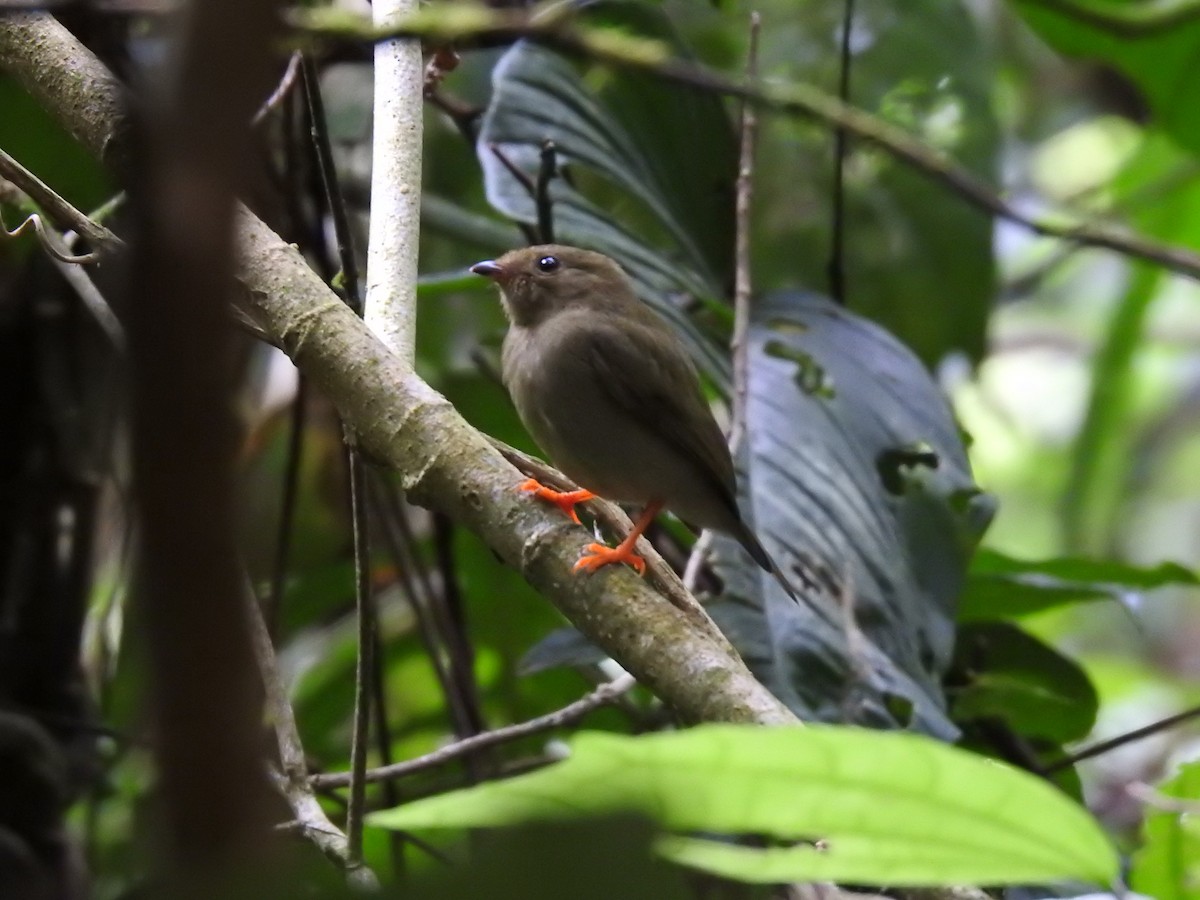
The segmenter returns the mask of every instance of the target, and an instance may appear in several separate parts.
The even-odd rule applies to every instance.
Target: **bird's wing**
[[[620,327],[598,324],[578,331],[581,355],[591,366],[599,383],[615,405],[653,434],[677,450],[717,489],[737,518],[736,483],[733,465],[725,439],[703,396],[695,368],[672,333],[625,320]]]

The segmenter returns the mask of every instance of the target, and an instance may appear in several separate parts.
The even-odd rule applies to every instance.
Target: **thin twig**
[[[350,794],[346,818],[346,828],[351,852],[356,859],[361,859],[363,818],[365,811],[365,783],[363,778],[366,768],[370,726],[371,675],[376,638],[367,531],[368,523],[362,461],[359,453],[347,443],[350,488],[354,541],[355,591],[358,634],[351,756],[351,773]],[[346,431],[346,441],[350,441],[350,433]]]
[[[358,630],[353,721],[350,794],[346,817],[346,828],[350,851],[355,859],[361,859],[363,819],[365,812],[365,783],[362,778],[366,765],[370,732],[372,674],[376,635],[375,611],[371,589],[368,521],[363,462],[349,431],[344,427],[352,521],[355,576],[355,604]],[[347,208],[337,177],[316,70],[311,58],[306,53],[301,60],[301,78],[309,111],[312,141],[334,226],[346,302],[360,317],[363,311],[362,297]]]
[[[377,890],[379,885],[375,874],[352,853],[346,835],[329,820],[310,786],[306,761],[300,735],[267,628],[257,601],[248,583],[244,590],[243,607],[247,620],[255,657],[263,684],[267,714],[275,733],[281,772],[271,771],[273,784],[288,803],[304,835],[316,845],[324,855],[344,870],[348,881],[356,886]]]
[[[126,338],[124,329],[114,312],[85,269],[78,265],[51,254],[51,261],[74,291],[119,354],[124,354],[126,349]]]
[[[462,599],[458,587],[453,545],[454,525],[446,516],[436,513],[433,517],[434,547],[436,562],[441,575],[442,591],[431,598],[434,618],[442,634],[449,657],[451,670],[464,714],[456,729],[458,737],[467,737],[485,730],[486,726],[479,700],[478,688],[475,679],[475,653],[467,636]]]
[[[537,188],[533,179],[510,159],[497,143],[488,143],[487,148],[493,155],[527,192],[531,198],[537,199]]]
[[[376,517],[381,525],[384,542],[391,555],[400,587],[403,591],[414,614],[421,637],[449,710],[452,723],[464,721],[467,714],[461,707],[461,700],[447,663],[442,639],[433,620],[432,607],[436,600],[436,592],[415,550],[415,541],[402,507],[400,496],[391,484],[378,472],[372,480],[372,494]]]
[[[693,545],[682,576],[682,581],[685,588],[694,595],[712,543],[712,531],[704,530]]]
[[[392,735],[387,715],[386,678],[385,662],[381,637],[377,628],[373,634],[370,700],[376,747],[380,765],[388,765],[393,762],[392,749]],[[404,844],[407,834],[396,830],[389,830],[390,846],[394,876],[399,877],[405,867]],[[382,800],[386,809],[400,805],[399,791],[394,783],[387,782],[382,785]]]
[[[276,633],[286,585],[290,559],[292,533],[299,490],[299,480],[307,414],[307,382],[302,373],[298,373],[296,392],[291,405],[289,431],[279,519],[277,525],[275,552],[272,569],[269,594],[265,605],[264,614],[270,633]]]
[[[1181,815],[1195,816],[1200,814],[1200,801],[1184,799],[1167,795],[1143,782],[1134,782],[1125,786],[1125,793],[1136,800],[1159,811]]]
[[[488,731],[454,743],[425,755],[390,766],[367,770],[365,778],[372,782],[402,777],[447,763],[475,753],[479,750],[575,723],[595,709],[614,702],[637,683],[631,675],[625,674],[606,684],[602,685],[580,699],[556,711],[525,722]],[[309,780],[314,787],[343,787],[349,783],[349,773],[329,773],[311,776]]]
[[[60,263],[71,265],[85,265],[99,260],[99,255],[95,252],[78,255],[73,254],[66,248],[61,236],[43,223],[41,215],[34,213],[28,216],[12,230],[8,230],[0,214],[0,230],[10,238],[20,237],[30,226],[34,231],[38,242],[49,258]]]
[[[848,150],[848,136],[846,128],[840,125],[834,128],[834,175],[832,189],[831,247],[828,269],[830,296],[839,305],[846,305],[844,242],[845,236],[845,160]],[[854,13],[854,0],[843,0],[844,4],[840,53],[840,67],[838,96],[843,104],[849,104],[851,57],[851,43]]]
[[[457,737],[465,737],[483,730],[484,724],[477,699],[469,645],[464,651],[455,616],[434,586],[426,567],[421,563],[416,548],[416,541],[403,508],[402,498],[398,489],[380,475],[373,482],[375,507],[383,526],[384,536],[396,565],[401,585],[417,620],[418,627],[448,708],[451,727]],[[446,587],[452,586],[453,572],[447,578],[446,567],[453,568],[442,550],[438,560],[443,566],[443,580]]]
[[[36,205],[63,230],[72,230],[84,237],[95,251],[102,252],[112,251],[125,247],[124,242],[111,231],[91,219],[72,205],[9,154],[0,149],[0,176],[13,183],[28,195]]]
[[[467,103],[446,93],[443,89],[438,88],[426,93],[426,100],[443,113],[451,120],[460,134],[472,148],[476,145],[478,134],[478,123],[482,113],[482,109]]]
[[[1046,764],[1044,771],[1049,774],[1068,768],[1084,760],[1092,758],[1183,723],[1200,716],[1200,706],[1196,706],[1113,738],[1096,743],[1081,749],[1070,755]]]
[[[497,144],[490,143],[486,146],[492,154],[529,194],[536,202],[537,194],[537,188],[533,180],[503,152]],[[529,244],[533,244],[539,241],[539,235],[537,229],[524,222],[518,221],[514,223],[520,228]]]
[[[534,196],[537,215],[539,236],[542,243],[554,244],[553,204],[549,189],[550,183],[557,174],[557,156],[555,143],[548,139],[542,142],[540,153],[540,165],[536,183]]]
[[[332,280],[323,228],[304,228],[307,219],[300,200],[307,192],[299,181],[298,146],[311,150],[312,140],[305,140],[297,133],[310,110],[306,97],[298,97],[291,89],[301,70],[302,54],[293,53],[280,86],[260,111],[261,116],[268,105],[282,104],[282,121],[283,155],[281,164],[280,187],[295,232],[302,241],[306,235],[314,246],[313,259],[327,281]],[[298,370],[296,393],[292,403],[287,451],[269,592],[265,598],[263,612],[269,632],[273,635],[277,633],[287,581],[307,415],[308,378]],[[320,202],[315,218],[320,219]],[[290,89],[281,90],[285,82]]]
[[[748,342],[751,313],[752,287],[750,237],[750,215],[753,190],[754,159],[757,116],[751,104],[743,102],[740,121],[740,147],[735,202],[735,266],[733,296],[734,306],[734,324],[731,342],[731,353],[733,360],[733,410],[730,440],[731,451],[736,457],[741,447],[746,431],[748,388]],[[758,47],[761,19],[756,11],[750,17],[746,76],[749,81],[756,80]]]
[[[361,317],[363,312],[359,273],[347,206],[335,168],[317,72],[310,55],[303,53],[301,64],[302,82],[309,115],[312,142],[334,229],[345,297],[352,310]]]
[[[1102,225],[1074,224],[1025,214],[1005,201],[992,186],[943,152],[922,142],[904,129],[841,101],[836,97],[805,83],[742,84],[706,67],[668,57],[661,44],[641,41],[615,41],[566,23],[562,15],[550,15],[533,22],[524,11],[492,10],[487,22],[465,25],[431,18],[412,18],[382,32],[359,26],[308,24],[310,33],[346,39],[379,41],[397,37],[424,37],[458,41],[461,47],[473,41],[487,46],[527,39],[563,52],[617,68],[648,73],[666,81],[747,101],[758,107],[792,115],[808,117],[845,130],[860,140],[878,147],[952,191],[970,205],[986,213],[1011,221],[1037,234],[1104,249],[1151,262],[1188,277],[1200,279],[1200,254],[1186,248],[1164,244]]]
[[[123,355],[126,349],[126,340],[123,326],[102,294],[82,267],[101,260],[100,252],[74,253],[74,243],[79,236],[71,230],[62,235],[43,222],[40,214],[32,213],[12,231],[8,231],[0,213],[0,231],[14,238],[22,234],[27,226],[33,228],[39,243],[52,263],[61,273],[118,352]],[[0,177],[0,202],[22,205],[31,202],[29,195],[15,184]],[[96,210],[89,219],[95,228],[103,228],[98,223],[125,201],[125,195],[120,193]],[[114,248],[121,245],[117,238]]]
[[[252,125],[257,126],[276,108],[280,105],[289,94],[294,86],[301,68],[301,63],[303,55],[301,51],[295,51],[291,55],[281,80],[272,93],[264,102],[252,119]]]

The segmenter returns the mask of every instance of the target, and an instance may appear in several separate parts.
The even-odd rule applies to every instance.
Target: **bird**
[[[517,487],[557,506],[578,524],[575,506],[596,496],[644,507],[631,532],[615,547],[591,542],[574,570],[589,573],[609,564],[626,563],[644,575],[645,561],[633,551],[638,538],[665,507],[693,528],[711,528],[734,537],[760,567],[772,574],[793,600],[797,594],[742,517],[738,506],[735,469],[726,440],[703,394],[697,370],[673,329],[638,297],[631,280],[616,261],[600,253],[558,243],[524,247],[472,265],[469,271],[490,279],[498,286],[509,325],[502,347],[502,379],[528,432],[556,466],[582,489],[560,493],[529,478]]]

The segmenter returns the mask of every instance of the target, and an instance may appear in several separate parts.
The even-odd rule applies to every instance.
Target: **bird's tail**
[[[776,564],[751,529],[744,522],[739,521],[737,530],[733,535],[749,554],[755,562],[772,575],[788,595],[799,604],[800,600],[798,592]]]

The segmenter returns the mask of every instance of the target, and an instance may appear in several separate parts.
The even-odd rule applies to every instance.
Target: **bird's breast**
[[[609,499],[642,504],[658,498],[654,496],[655,484],[647,479],[637,459],[644,458],[655,438],[615,408],[593,369],[572,344],[549,330],[542,334],[514,326],[505,339],[502,358],[502,375],[522,422],[540,448],[558,468],[578,484]]]

